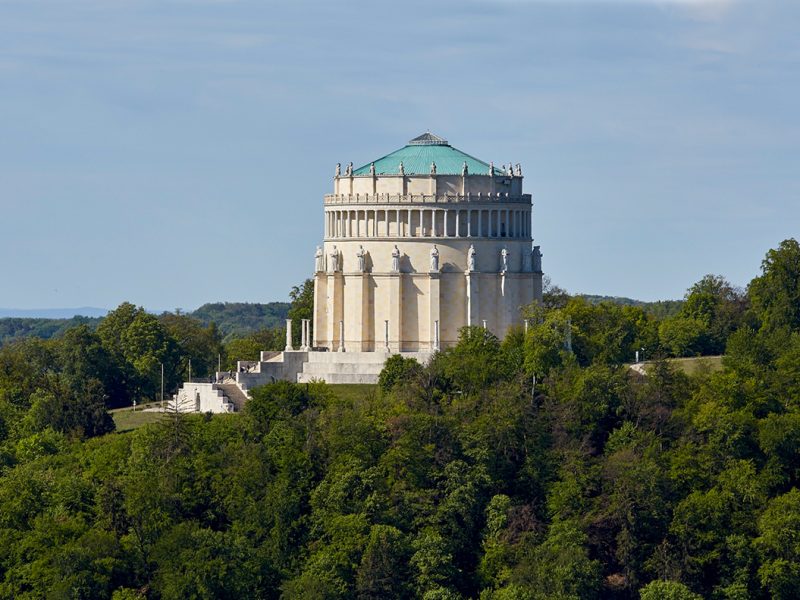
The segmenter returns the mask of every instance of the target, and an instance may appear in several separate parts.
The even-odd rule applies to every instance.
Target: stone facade
[[[542,274],[531,247],[531,195],[523,193],[521,169],[510,167],[501,170],[472,159],[485,167],[483,172],[444,173],[431,166],[429,173],[411,173],[400,162],[395,172],[380,172],[374,168],[337,170],[333,194],[324,197],[325,236],[321,260],[316,260],[313,346],[334,351],[406,352],[430,351],[454,345],[462,325],[485,325],[501,338],[512,325],[520,323],[520,307],[541,299]],[[432,145],[454,150],[444,140],[434,137]],[[438,269],[433,270],[431,251],[436,246]],[[471,247],[475,253],[473,266],[468,259]]]

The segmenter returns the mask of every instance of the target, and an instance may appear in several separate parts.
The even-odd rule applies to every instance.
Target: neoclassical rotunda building
[[[428,132],[409,141],[404,147],[358,168],[337,166],[331,194],[324,196],[324,242],[316,251],[313,347],[338,352],[428,352],[455,345],[460,327],[468,325],[484,326],[502,338],[510,326],[521,323],[520,308],[542,297],[541,255],[538,246],[532,247],[532,195],[523,193],[523,177],[519,164],[499,168],[454,148],[445,140]]]
[[[521,167],[509,165],[498,168],[453,148],[446,140],[426,132],[402,148],[357,169],[337,166],[332,193],[324,197],[324,243],[316,248],[313,320],[302,319],[301,346],[292,346],[291,320],[287,320],[287,340],[284,352],[263,351],[258,361],[238,361],[236,371],[215,373],[213,381],[186,382],[170,402],[173,409],[184,411],[236,412],[242,408],[254,387],[279,379],[301,383],[323,380],[329,383],[376,383],[388,353],[401,353],[425,363],[435,351],[456,344],[460,327],[471,325],[486,327],[502,338],[510,326],[521,323],[520,308],[542,297],[541,252],[531,242],[531,195],[523,193]]]

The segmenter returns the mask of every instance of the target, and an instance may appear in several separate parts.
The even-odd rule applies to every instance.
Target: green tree
[[[292,323],[293,345],[298,346],[301,341],[301,319],[312,319],[309,333],[313,341],[313,318],[314,296],[314,283],[313,279],[307,279],[299,286],[294,286],[289,293],[291,304],[288,313],[288,318],[292,319]]]
[[[406,384],[416,377],[420,375],[422,368],[420,364],[413,358],[406,358],[399,354],[392,354],[386,361],[380,374],[378,383],[380,387],[384,392],[388,392],[398,384]]]
[[[74,388],[61,384],[56,391],[39,390],[32,395],[32,405],[25,418],[28,430],[32,432],[42,431],[48,428],[64,433],[71,433],[81,437],[90,437],[107,433],[114,430],[114,423],[106,408],[106,396],[101,382],[95,379],[80,381]]]
[[[153,398],[160,386],[160,365],[164,364],[167,387],[172,388],[185,374],[179,370],[179,353],[178,344],[158,319],[141,308],[126,302],[107,315],[98,327],[98,334],[104,347],[119,367],[124,379],[124,384],[132,399],[140,397]]]
[[[600,563],[589,558],[586,536],[574,521],[553,522],[544,541],[528,550],[512,574],[512,583],[523,586],[534,592],[533,598],[537,600],[553,599],[564,600],[586,600],[597,597],[600,589]]]
[[[234,370],[238,361],[259,361],[261,351],[282,351],[285,347],[285,329],[281,328],[263,329],[243,337],[234,337],[225,344],[223,369]]]
[[[787,493],[772,499],[758,521],[759,536],[754,543],[760,554],[762,562],[758,573],[762,584],[769,592],[772,599],[779,600],[795,598],[800,587],[800,490],[793,488]]]
[[[752,303],[753,309],[763,326],[768,329],[787,328],[793,330],[800,329],[800,245],[794,238],[782,241],[778,248],[769,250],[761,265],[762,275],[753,279],[748,288],[748,295]]]
[[[367,600],[398,599],[411,597],[409,586],[408,561],[410,554],[410,547],[401,531],[394,527],[386,525],[373,525],[370,530],[369,538],[356,575],[357,598]]]
[[[688,290],[679,315],[695,320],[704,324],[705,330],[700,343],[700,352],[705,355],[716,354],[721,354],[724,350],[728,337],[744,323],[747,306],[747,297],[739,290],[735,288],[723,277],[714,275],[706,275]]]
[[[525,368],[528,373],[541,377],[545,377],[553,370],[574,360],[569,347],[569,342],[571,335],[571,325],[568,318],[562,310],[545,311],[541,309],[535,308],[527,314],[532,322],[525,340]]]
[[[159,317],[159,320],[166,330],[170,337],[176,341],[181,363],[192,361],[192,374],[200,377],[212,375],[217,369],[218,359],[223,352],[222,337],[214,322],[206,326],[196,319],[182,314],[166,313]]]
[[[705,339],[707,335],[707,325],[700,319],[679,314],[678,316],[662,321],[659,327],[659,338],[660,346],[667,351],[669,355],[677,357],[694,356],[701,354],[703,349],[706,344]]]
[[[682,583],[673,581],[653,581],[641,589],[641,600],[702,600],[701,596],[694,593]]]

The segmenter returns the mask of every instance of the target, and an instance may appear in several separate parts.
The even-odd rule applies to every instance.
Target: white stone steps
[[[310,383],[313,381],[324,381],[329,384],[377,384],[378,380],[378,374],[338,373],[333,373],[317,374],[301,372],[297,376],[297,383]]]

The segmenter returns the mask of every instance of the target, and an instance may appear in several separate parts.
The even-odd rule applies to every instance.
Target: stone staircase
[[[215,382],[185,382],[172,401],[172,408],[185,412],[207,412],[220,413],[241,411],[248,400],[249,389],[279,380],[295,381],[299,383],[309,383],[313,381],[324,381],[330,384],[376,384],[385,362],[391,354],[383,352],[321,352],[296,351],[277,353],[263,353],[261,361],[239,361],[236,372],[217,372]],[[402,352],[403,357],[412,358],[424,365],[434,353],[430,351],[416,352]]]
[[[248,398],[246,394],[242,390],[236,383],[222,383],[216,384],[216,388],[219,389],[233,406],[236,412],[241,411]]]
[[[311,352],[302,366],[302,370],[297,373],[297,383],[308,383],[312,381],[324,381],[330,384],[376,384],[380,373],[386,360],[392,354],[380,352]],[[403,357],[412,358],[423,364],[430,358],[432,352],[403,352]]]

